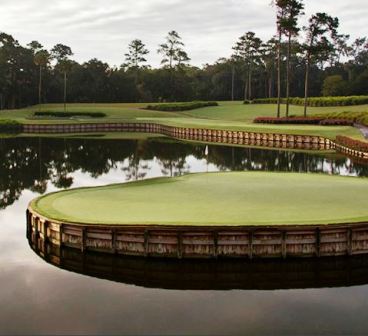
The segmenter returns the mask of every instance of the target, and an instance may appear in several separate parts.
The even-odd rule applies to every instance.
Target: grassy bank
[[[155,122],[168,125],[187,127],[204,127],[216,129],[243,130],[257,132],[284,133],[307,135],[315,135],[327,137],[333,139],[338,135],[347,136],[356,139],[365,140],[359,131],[353,127],[339,126],[331,126],[327,127],[308,125],[270,125],[254,124],[253,120],[260,116],[276,116],[276,106],[268,104],[262,105],[245,105],[241,102],[220,102],[219,106],[207,107],[188,111],[174,112],[151,111],[142,109],[148,104],[68,104],[68,112],[77,113],[77,117],[69,118],[62,118],[62,123],[91,122]],[[63,111],[63,106],[59,104],[48,104],[50,105],[35,106],[25,109],[0,111],[0,119],[14,120],[23,123],[42,123],[47,124],[60,123],[60,119],[34,117],[34,113],[38,111],[58,113]],[[315,107],[309,109],[311,116],[327,113],[356,112],[368,112],[368,104],[359,106],[329,107]],[[290,115],[303,115],[303,106],[291,106]],[[87,115],[91,113],[104,113],[106,117],[92,119]],[[82,117],[85,112],[87,117]]]
[[[366,196],[368,180],[364,179],[313,174],[253,172],[233,172],[228,173],[193,174],[174,178],[160,178],[123,184],[91,188],[82,188],[50,194],[42,197],[33,202],[32,207],[41,214],[52,219],[69,222],[92,224],[104,224],[187,225],[201,226],[206,225],[279,225],[326,224],[360,222],[368,220],[368,201]]]

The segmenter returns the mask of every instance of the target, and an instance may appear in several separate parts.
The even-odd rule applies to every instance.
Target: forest
[[[201,67],[192,66],[184,42],[177,31],[170,31],[156,50],[148,50],[143,41],[137,38],[127,46],[121,46],[122,63],[120,67],[112,67],[108,64],[95,58],[81,64],[73,60],[72,48],[61,43],[56,44],[51,50],[46,50],[39,41],[32,41],[26,45],[22,45],[12,36],[4,32],[0,33],[0,109],[13,109],[41,103],[57,103],[65,101],[73,103],[155,102],[243,100],[249,101],[264,98],[286,98],[287,104],[290,97],[305,97],[363,95],[368,94],[368,39],[364,37],[351,39],[349,35],[339,32],[339,19],[332,17],[325,13],[317,13],[309,18],[307,27],[299,27],[298,19],[303,15],[304,3],[298,0],[275,0],[275,34],[267,42],[260,39],[255,32],[249,31],[238,38],[234,37],[233,50],[229,51],[230,57],[221,57],[213,64],[206,64]],[[162,57],[161,67],[154,68],[147,64],[146,55],[150,53],[160,53]]]

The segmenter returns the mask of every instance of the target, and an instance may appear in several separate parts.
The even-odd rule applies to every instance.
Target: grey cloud
[[[252,30],[265,40],[275,34],[274,17],[274,10],[270,5],[271,0],[137,0],[133,2],[126,0],[62,0],[20,0],[14,1],[2,0],[2,10],[0,14],[1,30],[14,35],[22,43],[27,43],[35,38],[49,48],[58,42],[70,45],[74,51],[76,60],[83,61],[96,57],[113,64],[118,65],[123,62],[123,55],[129,42],[135,38],[141,38],[152,52],[148,58],[150,64],[157,66],[160,58],[156,53],[157,45],[162,42],[168,31],[175,29],[181,34],[194,65],[214,62],[217,58],[230,55],[231,47],[239,36],[248,30]],[[365,19],[368,13],[368,7],[365,0],[355,0],[353,6],[342,0],[306,0],[306,17],[302,20],[305,24],[307,16],[316,11],[327,11],[341,18],[341,32],[351,34],[353,38],[362,35],[368,35]]]

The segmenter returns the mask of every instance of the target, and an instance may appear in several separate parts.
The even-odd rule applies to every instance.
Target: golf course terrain
[[[146,110],[147,103],[97,104],[67,104],[67,112],[80,115],[69,117],[62,117],[64,112],[63,104],[48,104],[32,106],[28,108],[16,110],[6,110],[0,111],[0,122],[13,121],[23,124],[40,124],[81,123],[85,122],[92,123],[137,122],[152,122],[170,126],[234,130],[267,133],[280,133],[300,135],[322,136],[331,139],[335,139],[337,135],[341,135],[364,141],[362,133],[357,128],[346,126],[293,125],[254,124],[253,120],[257,117],[276,117],[276,104],[244,104],[240,101],[234,102],[219,102],[219,106],[214,106],[179,112],[167,112]],[[310,116],[343,112],[368,112],[368,105],[354,105],[356,106],[312,107],[308,109]],[[299,106],[290,106],[290,115],[303,116],[303,108]],[[60,113],[60,117],[35,116],[35,112],[45,112]],[[90,118],[90,113],[103,113],[104,117]],[[282,106],[282,116],[286,107]]]
[[[49,194],[32,201],[31,208],[48,219],[65,223],[109,225],[219,226],[314,225],[355,223],[368,221],[368,179],[362,179],[313,174],[253,172],[228,172],[224,173],[193,174],[172,178],[160,178],[100,187],[75,189]]]

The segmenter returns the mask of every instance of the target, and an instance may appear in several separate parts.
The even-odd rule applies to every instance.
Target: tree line
[[[11,109],[41,103],[72,102],[76,103],[85,102],[93,103],[189,101],[194,100],[251,100],[255,98],[278,98],[277,116],[281,116],[281,98],[286,98],[286,117],[289,113],[290,97],[300,97],[321,96],[359,95],[368,93],[368,39],[364,37],[351,41],[349,35],[338,32],[339,20],[325,13],[316,13],[310,17],[305,27],[299,27],[299,19],[304,13],[304,4],[302,0],[274,0],[273,4],[276,12],[276,34],[265,42],[252,31],[247,32],[234,43],[232,55],[227,58],[220,58],[214,63],[198,67],[190,65],[190,58],[180,35],[175,31],[169,32],[156,51],[162,56],[161,67],[155,68],[148,65],[146,57],[150,52],[142,40],[136,38],[127,47],[126,53],[122,55],[122,66],[115,67],[95,58],[83,63],[79,63],[72,59],[73,53],[70,47],[59,43],[50,50],[46,50],[38,41],[33,41],[23,47],[13,36],[0,32],[0,109]]]

